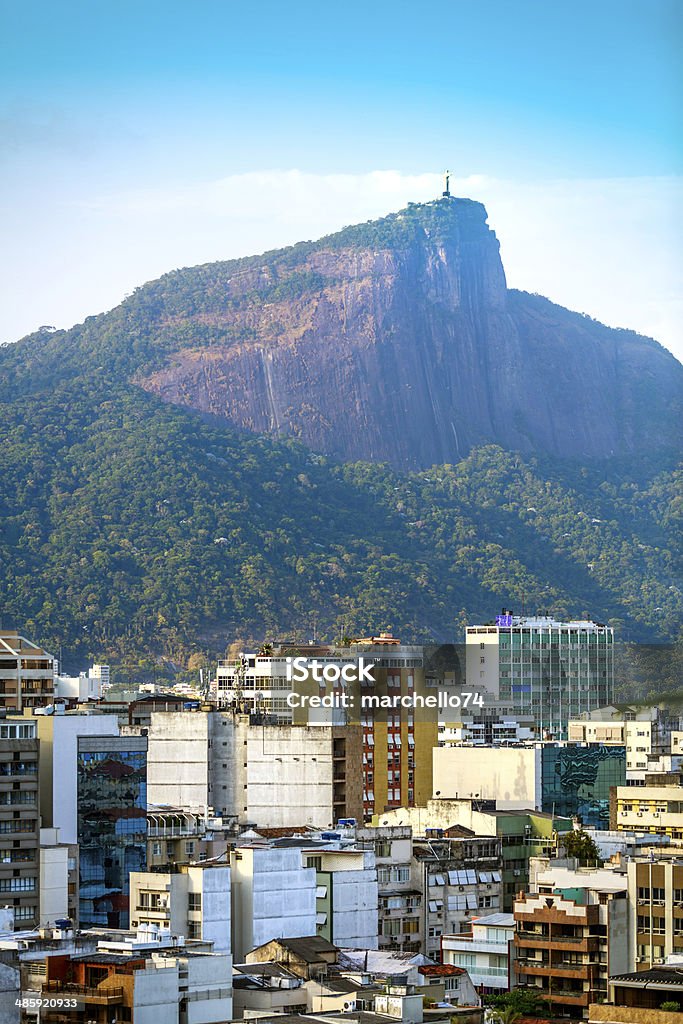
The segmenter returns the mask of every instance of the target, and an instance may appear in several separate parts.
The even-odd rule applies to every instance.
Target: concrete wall
[[[171,960],[168,965],[163,967],[149,966],[143,970],[136,971],[134,977],[134,1024],[168,1024],[176,1024],[179,1019],[178,997],[180,972],[179,967]]]
[[[68,873],[69,850],[67,846],[60,845],[46,846],[40,846],[40,901],[39,926],[44,927],[49,921],[52,925],[57,919],[69,917],[68,883]]]
[[[231,950],[231,875],[229,866],[223,867],[189,867],[187,873],[189,882],[188,892],[201,892],[202,898],[201,920],[202,926],[201,939],[213,942],[214,952],[229,954]]]
[[[332,942],[336,945],[343,947],[378,949],[378,890],[376,869],[373,867],[361,870],[336,871],[332,877]]]
[[[275,938],[316,935],[316,871],[312,868],[302,868],[300,849],[274,849],[251,847],[238,847],[231,856],[232,897],[232,948],[235,962],[244,962],[247,952]]]
[[[281,726],[277,727],[251,726],[248,733],[247,804],[249,821],[266,826],[279,827],[310,825],[325,827],[333,823],[333,765],[331,728],[325,727]]]
[[[15,1000],[20,997],[20,975],[19,970],[0,962],[0,1024],[17,1024],[20,1018],[20,1010],[15,1005]]]
[[[168,805],[203,811],[210,802],[208,785],[209,715],[204,713],[154,712],[152,716],[148,736],[147,787],[149,805]]]
[[[440,791],[440,798],[468,797],[476,794],[482,799],[495,799],[499,809],[540,809],[541,796],[540,777],[540,750],[535,747],[495,748],[460,747],[440,747],[433,750],[434,792]]]

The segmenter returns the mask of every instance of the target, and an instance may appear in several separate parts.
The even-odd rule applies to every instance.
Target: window
[[[202,907],[202,898],[201,893],[188,893],[188,911],[200,911]]]
[[[400,919],[385,920],[383,926],[383,934],[386,936],[396,936],[401,934],[401,923]]]

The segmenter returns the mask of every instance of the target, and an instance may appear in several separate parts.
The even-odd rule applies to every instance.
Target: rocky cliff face
[[[168,401],[209,413],[249,431],[295,436],[311,448],[343,459],[386,461],[404,470],[459,460],[473,447],[494,441],[508,449],[583,457],[626,454],[666,444],[675,433],[683,386],[683,368],[660,345],[629,332],[612,330],[537,297],[507,290],[497,239],[487,225],[485,207],[467,200],[439,200],[307,245],[235,264],[221,264],[197,270],[211,301],[203,301],[200,281],[191,305],[177,313],[170,302],[161,303],[158,330],[183,339],[161,369],[138,380],[143,387]],[[172,274],[166,280],[166,292],[173,289]]]

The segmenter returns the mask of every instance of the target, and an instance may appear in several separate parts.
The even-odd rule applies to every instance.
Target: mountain
[[[406,639],[460,640],[463,622],[487,619],[503,604],[612,621],[627,638],[660,642],[675,638],[683,611],[677,557],[681,521],[680,482],[675,466],[682,367],[654,341],[607,328],[538,297],[507,290],[495,240],[480,204],[458,200],[432,203],[279,252],[174,272],[139,289],[118,307],[67,331],[41,332],[0,350],[0,523],[0,604],[4,626],[16,625],[54,649],[128,661],[161,654],[184,662],[193,651],[220,652],[232,639],[254,640],[318,628],[322,635],[392,627]]]
[[[385,461],[405,471],[456,461],[477,446],[492,443],[523,452],[585,458],[626,455],[661,447],[675,432],[682,408],[683,368],[661,345],[628,331],[614,330],[534,296],[507,289],[497,241],[481,203],[444,198],[309,244],[240,263],[217,264],[168,276],[146,290],[144,300],[171,349],[160,370],[139,377],[140,384],[166,401],[215,415],[236,426],[257,432],[298,438],[314,450],[345,460]]]

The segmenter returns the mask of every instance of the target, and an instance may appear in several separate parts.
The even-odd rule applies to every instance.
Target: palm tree
[[[517,1011],[511,1007],[507,1007],[499,1010],[494,1010],[492,1014],[492,1020],[496,1022],[496,1024],[516,1024],[517,1021],[521,1020],[522,1015]]]

